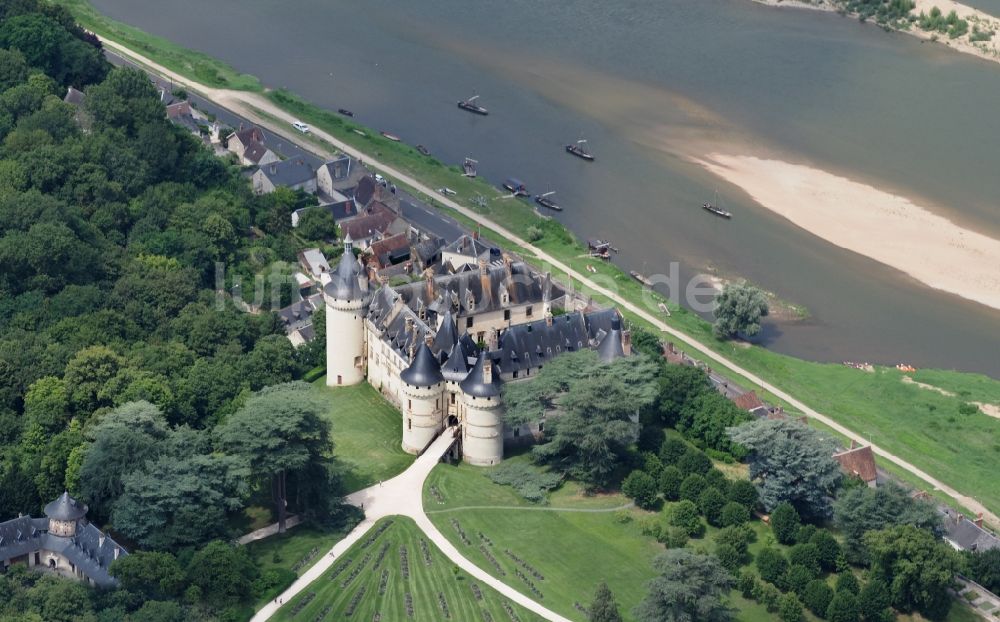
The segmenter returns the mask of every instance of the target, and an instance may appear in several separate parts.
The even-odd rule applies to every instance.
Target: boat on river
[[[554,211],[561,211],[564,209],[560,206],[550,197],[555,194],[554,190],[535,197],[535,202],[541,206]]]
[[[503,187],[517,197],[527,197],[531,195],[527,190],[523,182],[515,178],[508,178],[503,183]]]
[[[594,161],[595,157],[589,151],[586,146],[587,141],[585,139],[581,139],[574,144],[569,144],[565,146],[566,151],[569,153],[587,161]]]
[[[467,177],[474,178],[477,176],[477,167],[478,161],[470,158],[466,157],[464,161],[462,166],[463,170],[463,174]]]
[[[630,275],[636,280],[645,286],[652,287],[653,283],[649,278],[637,271],[631,269]]]
[[[338,108],[338,113],[344,116],[351,117],[355,116],[353,112],[349,110],[344,108],[340,108],[339,110]]]
[[[457,104],[459,108],[473,113],[485,116],[489,114],[488,110],[484,107],[475,102],[480,95],[475,95],[467,99],[459,101]]]
[[[431,154],[428,148],[421,144],[417,144],[419,145],[416,145],[416,150],[422,155],[426,156],[430,156]]]
[[[707,202],[702,205],[702,208],[711,213],[720,217],[727,219],[732,219],[732,213],[713,204],[708,202]]]
[[[396,135],[385,131],[380,132],[380,134],[387,139],[394,142],[400,142],[401,138]]]

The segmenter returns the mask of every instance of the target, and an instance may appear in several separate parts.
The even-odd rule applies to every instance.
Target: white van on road
[[[300,121],[296,121],[292,123],[292,124],[295,129],[303,133],[308,133],[310,130],[309,126],[305,124]]]

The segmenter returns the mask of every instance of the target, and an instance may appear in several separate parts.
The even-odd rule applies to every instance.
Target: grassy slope
[[[274,568],[285,568],[291,571],[298,562],[300,566],[296,571],[300,576],[326,554],[334,544],[346,535],[347,531],[323,531],[307,526],[300,526],[282,534],[271,536],[265,539],[245,545],[256,565],[262,571]],[[264,598],[255,604],[255,610],[263,605],[268,598]],[[311,552],[315,547],[316,552],[313,556]],[[277,553],[277,562],[274,558]]]
[[[451,620],[473,622],[485,619],[483,612],[487,611],[495,622],[510,620],[502,604],[506,599],[485,586],[480,586],[483,601],[475,599],[471,585],[475,582],[463,573],[454,573],[453,567],[440,552],[430,544],[431,565],[425,565],[420,543],[423,535],[410,519],[395,516],[390,527],[370,546],[364,547],[365,539],[354,545],[328,572],[280,609],[273,620],[345,619],[345,610],[363,586],[366,590],[351,618],[368,622],[379,611],[385,621],[406,620],[405,593],[412,594],[415,621],[439,622],[446,619],[439,604],[439,592],[444,594]],[[400,546],[406,546],[410,579],[402,579]],[[512,605],[517,617],[524,622],[535,621],[537,617],[518,606]],[[370,553],[370,558],[346,588],[341,585]],[[389,570],[386,594],[379,595],[379,586],[382,570]],[[291,609],[310,594],[316,595],[296,616]],[[390,543],[379,569],[373,568],[384,543]],[[329,575],[338,569],[345,559],[352,561],[332,582]],[[325,617],[320,615],[328,606],[329,610]]]
[[[914,377],[959,395],[947,398],[913,386],[902,386],[897,371],[888,369],[882,374],[868,374],[836,365],[811,363],[758,348],[743,348],[713,339],[710,324],[670,303],[674,315],[667,321],[847,426],[954,487],[974,496],[1000,514],[1000,482],[993,476],[1000,453],[1000,421],[978,414],[949,420],[962,401],[980,401],[1000,404],[1000,382],[980,375],[940,371],[920,372]],[[366,129],[281,90],[267,93],[273,101],[300,118],[436,187],[445,185],[459,192],[455,198],[470,206],[474,196],[487,197],[486,206],[476,210],[523,236],[529,226],[540,226],[546,234],[536,245],[581,271],[594,264],[599,276],[632,301],[650,300],[649,309],[662,299],[658,295],[648,298],[639,285],[616,267],[586,259],[583,247],[555,221],[540,218],[528,202],[498,199],[499,193],[483,181],[463,178],[456,167],[447,167],[403,144],[391,142]],[[172,69],[213,86],[257,90],[259,85],[219,62],[101,16],[83,0],[57,0],[70,7],[79,20],[94,31],[129,44]],[[444,210],[464,223],[471,224],[451,210]],[[354,128],[366,133],[365,138],[355,133]]]
[[[345,468],[345,490],[352,492],[390,478],[406,469],[414,461],[414,457],[401,449],[402,429],[400,413],[380,395],[376,390],[366,383],[355,386],[330,388],[325,385],[325,376],[313,383],[331,405],[328,416],[331,423],[335,455]]]

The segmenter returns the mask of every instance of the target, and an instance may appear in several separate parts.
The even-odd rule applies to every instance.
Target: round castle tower
[[[486,466],[500,463],[503,458],[503,433],[501,391],[501,381],[498,374],[494,371],[492,362],[484,350],[465,380],[460,383],[464,412],[463,460],[473,465]]]
[[[410,364],[400,375],[403,417],[403,432],[402,447],[404,451],[413,454],[418,454],[426,448],[443,428],[444,379],[438,362],[426,342],[418,346]]]
[[[364,354],[365,350],[364,314],[367,303],[367,287],[362,288],[359,264],[353,253],[352,241],[349,234],[344,241],[344,250],[337,268],[323,290],[326,309],[326,337],[327,385],[332,386],[357,384],[363,381],[365,376]]]

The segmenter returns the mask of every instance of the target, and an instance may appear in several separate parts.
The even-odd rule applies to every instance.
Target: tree
[[[757,485],[761,501],[767,510],[772,510],[783,501],[791,502],[801,514],[809,518],[823,518],[829,515],[831,498],[841,478],[839,466],[832,456],[836,445],[830,438],[796,421],[788,420],[757,420],[728,430],[732,440],[749,450],[750,479]]]
[[[833,595],[825,614],[826,619],[830,622],[859,622],[859,611],[858,598],[854,593],[847,591],[837,590]]]
[[[67,581],[52,576],[41,578],[32,590],[32,598],[39,606],[40,612],[45,622],[77,622],[88,619],[92,620],[93,608],[87,590],[82,583]]]
[[[86,92],[85,107],[93,119],[95,127],[108,128],[119,128],[131,137],[137,136],[139,128],[149,124],[165,122],[163,108],[158,99],[156,91],[146,74],[141,70],[129,68],[115,68],[109,72],[104,81],[89,88]]]
[[[59,378],[48,376],[37,380],[29,387],[24,399],[24,408],[25,416],[29,421],[38,425],[50,433],[57,431],[65,425],[69,417],[69,397],[65,382]]]
[[[722,508],[719,521],[720,525],[724,527],[742,525],[750,521],[750,514],[748,509],[743,505],[734,501],[728,501]]]
[[[635,617],[641,622],[685,622],[689,620],[699,620],[724,622],[732,619],[733,611],[725,602],[725,597],[734,585],[734,578],[714,557],[698,554],[685,549],[670,549],[655,558],[653,564],[657,576],[647,584],[648,593],[644,599],[634,610]]]
[[[731,526],[720,529],[715,536],[715,540],[717,544],[729,544],[735,548],[743,554],[747,553],[749,544],[755,541],[756,535],[752,528],[747,525],[740,525],[738,526]]]
[[[860,585],[857,578],[852,571],[849,569],[838,574],[835,586],[835,591],[837,592],[846,591],[856,595],[860,592]]]
[[[723,567],[732,574],[736,575],[743,564],[745,554],[732,545],[723,543],[716,546],[714,553]]]
[[[968,577],[995,593],[1000,592],[1000,549],[995,548],[990,550],[968,551],[963,552]]]
[[[287,502],[287,476],[307,470],[312,465],[328,461],[332,454],[332,442],[329,436],[329,424],[321,416],[327,408],[311,385],[301,382],[292,382],[263,389],[252,396],[243,407],[217,428],[218,445],[225,453],[242,458],[256,476],[270,480],[271,492],[278,518],[279,531],[284,531]]]
[[[721,526],[721,516],[722,510],[726,502],[724,495],[715,488],[709,487],[702,491],[698,498],[698,502],[699,508],[706,518],[709,523],[714,526]]]
[[[196,454],[183,456],[164,455],[146,464],[143,470],[126,474],[123,478],[123,494],[113,506],[111,516],[114,525],[122,534],[139,542],[143,547],[164,550],[199,544],[213,537],[224,535],[226,530],[226,513],[243,508],[250,470],[242,460],[236,457],[216,454]]]
[[[815,544],[809,543],[799,543],[792,546],[789,550],[788,554],[789,562],[793,565],[801,565],[809,569],[815,576],[819,574],[821,569],[818,548]]]
[[[821,579],[815,579],[807,584],[802,599],[803,604],[816,615],[821,618],[826,617],[827,612],[834,595],[833,590]]]
[[[660,474],[659,481],[659,487],[660,491],[668,501],[677,501],[680,497],[680,488],[684,477],[680,470],[674,465],[664,467]]]
[[[188,579],[192,585],[200,589],[204,599],[212,606],[220,608],[243,601],[249,596],[252,583],[259,573],[245,548],[221,541],[212,541],[194,554],[188,566]]]
[[[703,452],[692,446],[688,446],[683,456],[678,460],[677,465],[681,472],[687,475],[693,474],[704,475],[710,471],[712,467],[711,459]]]
[[[684,478],[679,489],[679,495],[680,499],[693,501],[697,502],[702,492],[706,489],[706,485],[704,477],[699,474],[693,473]]]
[[[77,412],[89,415],[100,404],[98,396],[105,383],[112,379],[124,364],[124,359],[106,346],[92,346],[77,352],[67,365],[65,370],[64,377],[65,386],[70,390],[71,401]]]
[[[652,476],[641,470],[631,471],[622,484],[622,492],[634,501],[638,507],[645,509],[652,509],[656,504],[658,500],[658,492],[656,482]]]
[[[764,581],[780,585],[784,584],[784,580],[788,567],[788,561],[779,549],[768,547],[763,549],[758,553],[755,561],[760,577]]]
[[[861,590],[858,596],[858,606],[862,619],[866,622],[890,622],[895,618],[890,610],[891,598],[888,585],[881,578],[875,577],[868,581]]]
[[[670,436],[661,444],[659,452],[659,456],[663,464],[669,466],[674,465],[675,467],[682,457],[687,453],[689,446],[685,441],[675,436]]]
[[[622,622],[622,618],[619,611],[613,594],[607,585],[603,580],[598,586],[588,612],[588,622]]]
[[[314,241],[331,240],[340,240],[335,221],[330,211],[323,207],[317,207],[307,210],[300,218],[296,230],[300,236],[306,240]]]
[[[951,598],[948,592],[958,566],[957,556],[951,548],[930,532],[908,525],[901,525],[878,531],[868,532],[864,537],[864,542],[870,553],[872,575],[890,585],[891,605],[902,612],[918,611],[926,617],[935,620],[944,620],[951,606]]]
[[[905,489],[891,481],[876,488],[860,486],[843,491],[834,505],[834,521],[845,537],[845,554],[849,562],[859,565],[868,564],[868,554],[863,541],[865,533],[898,525],[909,525],[939,533],[942,527],[941,515],[932,502],[913,498]]]
[[[756,509],[759,499],[759,495],[755,486],[748,480],[735,480],[730,483],[727,495],[729,499],[746,507],[751,513]]]
[[[698,367],[687,365],[665,365],[661,372],[659,380],[659,393],[657,399],[657,409],[663,422],[668,425],[673,426],[677,421],[683,408],[697,397],[713,390],[706,372]],[[668,443],[672,440],[686,447],[684,443],[678,439],[667,438]]]
[[[185,611],[179,603],[172,601],[162,601],[153,600],[145,602],[130,618],[130,621],[137,622],[183,622],[188,619]]]
[[[791,591],[800,596],[804,593],[805,589],[809,582],[816,578],[816,573],[811,569],[801,565],[790,564],[784,580],[785,586]]]
[[[147,599],[171,598],[180,594],[185,584],[185,575],[175,556],[166,552],[136,551],[131,554],[112,561],[108,574],[118,579],[123,589],[141,594]]]
[[[825,530],[818,530],[809,540],[810,543],[816,546],[820,565],[825,571],[830,572],[837,568],[837,561],[841,554],[841,548],[839,543],[829,531]]]
[[[760,331],[761,318],[767,316],[769,312],[767,297],[760,289],[749,284],[730,284],[725,285],[722,292],[716,296],[714,314],[716,319],[713,328],[716,336],[722,339],[727,339],[742,334],[749,336],[757,335]]]
[[[298,366],[295,360],[295,348],[284,335],[268,335],[258,340],[253,349],[243,360],[243,371],[245,379],[249,382],[251,389],[257,390],[267,386],[288,382],[292,380],[298,370]]]
[[[682,500],[671,507],[669,511],[669,524],[681,528],[691,537],[701,537],[705,531],[705,526],[700,517],[699,511],[695,503],[689,500]]]
[[[774,533],[775,537],[779,543],[789,545],[795,542],[798,529],[800,525],[800,516],[791,503],[783,502],[777,505],[770,515],[770,525]]]
[[[803,607],[795,593],[787,593],[781,597],[779,603],[778,614],[782,622],[800,622],[803,617]]]

